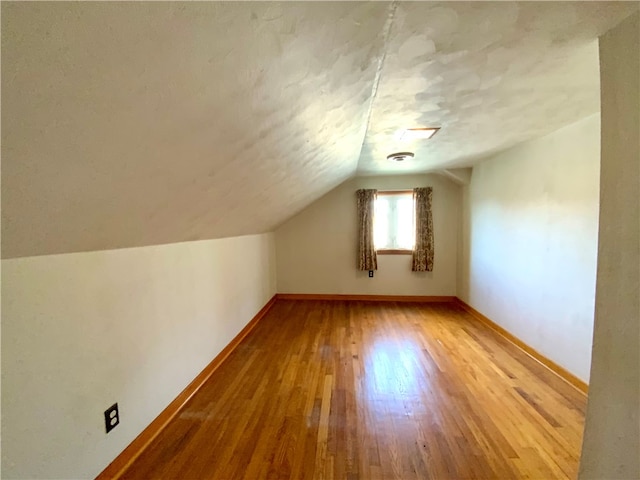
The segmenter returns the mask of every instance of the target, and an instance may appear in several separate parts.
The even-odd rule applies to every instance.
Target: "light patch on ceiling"
[[[424,127],[420,128],[414,128],[402,129],[397,132],[396,136],[397,140],[406,142],[418,140],[429,140],[438,132],[439,128],[437,127]]]

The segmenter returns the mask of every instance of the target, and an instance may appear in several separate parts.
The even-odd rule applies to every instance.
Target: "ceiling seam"
[[[382,52],[378,60],[378,64],[376,70],[372,87],[371,96],[366,119],[365,130],[358,155],[358,161],[356,165],[356,175],[358,170],[362,152],[368,131],[374,103],[380,81],[383,68],[387,53],[390,33],[397,9],[398,0],[393,0],[390,4],[387,16],[387,18],[383,27],[383,41]]]

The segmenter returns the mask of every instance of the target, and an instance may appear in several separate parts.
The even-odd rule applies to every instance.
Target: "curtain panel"
[[[374,244],[374,214],[375,200],[377,196],[377,190],[373,189],[360,189],[356,191],[357,201],[358,231],[358,249],[357,266],[358,270],[377,270],[377,255]]]
[[[413,194],[415,209],[415,235],[416,235],[412,261],[412,271],[433,271],[434,255],[434,240],[433,229],[432,206],[432,187],[427,187],[423,188],[414,188]]]

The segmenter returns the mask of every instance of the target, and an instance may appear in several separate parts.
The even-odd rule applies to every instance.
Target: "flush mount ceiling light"
[[[401,162],[407,159],[410,159],[414,157],[414,153],[410,152],[398,152],[387,156],[387,160],[395,162]]]
[[[409,140],[424,139],[429,139],[441,128],[437,127],[429,127],[427,128],[416,128],[406,129],[401,131],[400,139],[405,141]]]

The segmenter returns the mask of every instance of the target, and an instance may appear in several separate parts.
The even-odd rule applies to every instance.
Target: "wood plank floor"
[[[123,475],[127,479],[256,479],[277,478],[304,479],[407,479],[522,478],[543,479],[576,478],[587,398],[454,304],[377,303],[337,301],[279,301],[173,421]]]

